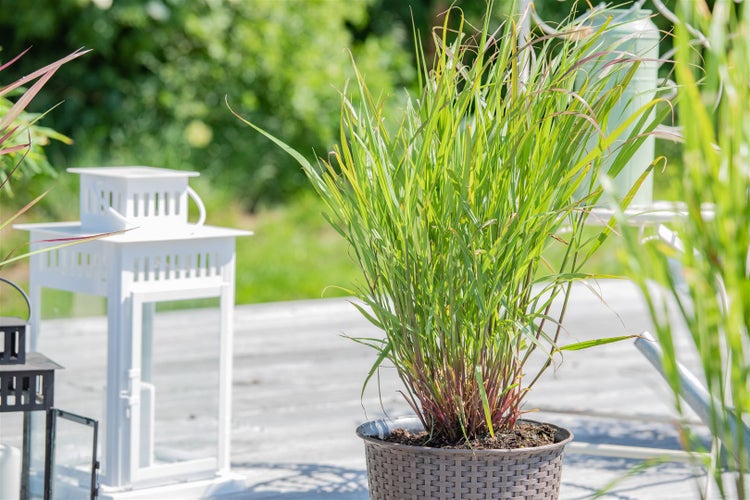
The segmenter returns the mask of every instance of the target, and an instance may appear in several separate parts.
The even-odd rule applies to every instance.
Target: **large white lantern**
[[[42,335],[47,335],[40,317],[44,287],[107,298],[106,350],[107,348],[106,389],[102,401],[104,431],[100,498],[152,498],[156,491],[160,498],[200,498],[241,485],[230,475],[230,439],[235,261],[235,238],[251,232],[204,225],[205,208],[187,182],[198,173],[146,167],[73,168],[69,171],[80,175],[80,221],[16,226],[30,232],[32,251],[58,245],[62,241],[111,232],[116,234],[33,255],[30,264],[30,296],[36,306],[30,322],[32,351]],[[203,404],[216,410],[208,420],[214,424],[200,429],[215,434],[213,452],[192,457],[189,443],[181,443],[186,450],[173,443],[168,451],[159,453],[159,410],[162,399],[176,405],[169,395],[181,389],[157,382],[159,355],[152,349],[160,331],[152,325],[157,303],[209,298],[218,300],[218,318],[215,331],[199,332],[216,351],[215,377],[207,377],[214,388]],[[188,222],[188,198],[193,198],[200,211],[197,223]],[[194,371],[188,353],[184,353],[185,382]],[[87,352],[80,352],[80,363],[87,363]]]

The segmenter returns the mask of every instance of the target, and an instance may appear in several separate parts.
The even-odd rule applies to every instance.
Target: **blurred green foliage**
[[[224,105],[225,95],[236,109],[265,122],[268,127],[313,154],[333,141],[339,113],[339,94],[350,72],[348,47],[383,91],[389,91],[411,81],[411,64],[403,43],[411,36],[401,25],[393,25],[385,32],[355,39],[352,33],[365,27],[373,2],[367,0],[339,1],[133,0],[36,0],[5,0],[0,21],[0,43],[3,59],[29,46],[33,46],[16,71],[35,66],[40,57],[48,58],[84,45],[95,50],[84,62],[68,67],[37,102],[36,109],[45,109],[64,99],[64,112],[54,112],[45,123],[71,136],[78,144],[73,148],[49,148],[50,159],[58,166],[89,164],[138,164],[202,170],[215,180],[234,187],[251,208],[261,199],[280,199],[304,183],[295,166],[240,126]]]
[[[54,167],[136,164],[202,170],[214,183],[231,187],[247,208],[254,209],[260,203],[284,200],[307,184],[297,166],[261,138],[247,132],[226,109],[225,96],[236,110],[312,156],[324,155],[337,136],[340,94],[351,74],[350,53],[355,57],[371,88],[396,95],[414,83],[412,23],[423,37],[430,37],[430,31],[451,3],[445,0],[195,0],[4,0],[0,18],[0,60],[6,60],[28,47],[33,49],[12,69],[19,75],[47,60],[83,46],[94,50],[89,57],[65,68],[38,99],[33,110],[42,111],[64,100],[64,105],[45,118],[45,124],[73,138],[75,146],[53,145],[46,151]],[[455,2],[477,17],[483,10],[483,1],[469,0]],[[507,10],[512,1],[498,2],[498,11]]]
[[[28,47],[32,50],[11,69],[18,76],[46,61],[84,46],[95,50],[86,59],[64,68],[39,97],[32,111],[44,111],[64,100],[64,104],[45,118],[44,124],[74,139],[74,147],[53,143],[46,152],[55,167],[137,164],[200,170],[215,184],[231,188],[249,210],[261,203],[283,201],[307,184],[297,166],[275,148],[243,128],[225,107],[225,97],[235,110],[312,156],[324,155],[337,138],[340,94],[351,74],[350,51],[373,89],[396,95],[414,85],[413,26],[424,40],[452,2],[445,0],[37,0],[4,0],[0,20],[0,60],[6,60]],[[587,1],[537,0],[537,10],[544,19],[561,20],[575,10],[588,8]],[[470,19],[478,19],[485,7],[482,0],[456,1]],[[507,13],[514,1],[497,1],[497,14]]]

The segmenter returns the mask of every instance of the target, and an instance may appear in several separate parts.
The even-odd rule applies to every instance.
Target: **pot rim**
[[[359,425],[356,429],[357,436],[369,443],[391,447],[398,449],[415,451],[419,450],[426,453],[457,454],[465,453],[480,454],[494,454],[535,453],[563,447],[575,437],[569,429],[550,423],[527,419],[519,419],[519,421],[548,425],[556,429],[556,438],[559,434],[561,439],[550,444],[540,446],[508,449],[482,449],[460,448],[446,448],[410,445],[385,441],[377,437],[386,435],[385,430],[389,433],[393,430],[400,428],[415,429],[425,429],[417,417],[410,416],[408,417],[386,418],[367,421]],[[368,428],[377,429],[382,432],[368,432]]]

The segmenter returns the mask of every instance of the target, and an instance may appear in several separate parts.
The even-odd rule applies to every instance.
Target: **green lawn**
[[[238,303],[250,303],[348,295],[353,282],[359,277],[358,270],[345,242],[325,221],[320,203],[310,194],[304,194],[282,207],[265,210],[250,218],[242,218],[236,226],[255,231],[253,236],[239,239],[237,243],[237,269],[236,286]]]

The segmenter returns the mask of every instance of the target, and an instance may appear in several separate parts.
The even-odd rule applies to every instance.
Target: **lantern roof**
[[[19,325],[23,325],[27,323],[27,320],[19,317],[11,316],[0,316],[0,328],[5,327]]]
[[[251,231],[207,225],[187,224],[170,227],[145,227],[113,232],[112,236],[106,236],[99,239],[100,241],[124,244],[129,243],[138,243],[154,241],[172,241],[190,239],[194,238],[198,239],[219,238],[249,236],[254,233]],[[73,222],[22,224],[14,225],[16,229],[31,231],[43,231],[49,233],[53,238],[64,240],[68,238],[81,238],[101,236],[102,232],[96,232],[84,228],[79,221]]]
[[[68,168],[67,172],[101,177],[135,179],[175,178],[184,177],[196,177],[200,175],[198,172],[141,166],[119,166],[115,167],[104,167]]]
[[[42,371],[62,369],[63,367],[40,353],[36,352],[27,352],[26,355],[24,364],[0,364],[0,373],[5,372],[33,371],[37,370]]]

